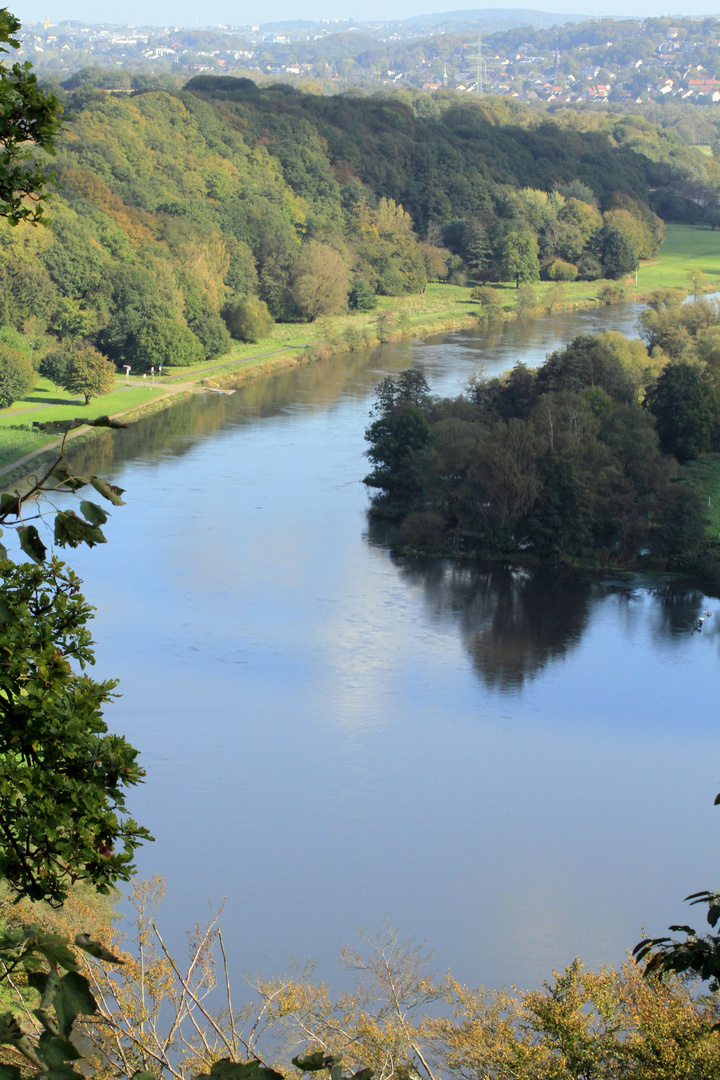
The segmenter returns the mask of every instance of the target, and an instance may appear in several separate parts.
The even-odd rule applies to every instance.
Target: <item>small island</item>
[[[479,371],[458,398],[435,398],[421,372],[411,369],[380,383],[367,436],[372,468],[364,483],[377,490],[369,513],[396,524],[395,548],[406,553],[502,558],[545,564],[682,571],[720,577],[720,541],[708,515],[720,475],[720,312],[717,302],[700,298],[688,304],[672,289],[654,294],[641,318],[641,339],[630,339],[615,331],[579,336],[535,370],[518,362],[510,372],[494,379]]]

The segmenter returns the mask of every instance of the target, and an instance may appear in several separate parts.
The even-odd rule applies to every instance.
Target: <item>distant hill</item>
[[[562,14],[525,9],[492,9],[472,9],[419,15],[397,20],[373,20],[367,21],[340,20],[333,26],[339,31],[346,22],[348,28],[363,29],[371,28],[374,33],[393,33],[408,37],[417,37],[429,34],[460,32],[474,29],[492,33],[525,26],[542,29],[569,23],[577,23],[587,20],[587,14]],[[306,20],[285,20],[261,24],[261,30],[276,33],[286,31],[297,33],[303,31],[322,33],[328,30],[327,22],[314,22]]]
[[[515,27],[526,26],[543,29],[568,23],[578,23],[587,20],[587,14],[561,14],[525,9],[471,9],[414,16],[396,22],[407,32],[422,34],[429,32],[455,32],[475,27],[491,33]]]

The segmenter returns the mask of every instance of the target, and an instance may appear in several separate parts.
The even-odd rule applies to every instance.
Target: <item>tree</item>
[[[84,395],[84,405],[88,405],[92,397],[102,396],[111,392],[114,388],[115,368],[111,361],[90,345],[83,345],[69,354],[60,385],[70,393]]]
[[[0,343],[0,407],[7,407],[17,400],[24,398],[31,390],[35,382],[35,376],[32,366],[25,356],[18,350]]]
[[[346,309],[349,289],[347,265],[341,255],[330,247],[311,239],[304,247],[297,263],[295,280],[292,291],[297,305],[309,322],[315,321],[319,316],[336,314]]]
[[[348,298],[348,304],[351,309],[362,312],[366,312],[374,309],[377,305],[377,298],[375,293],[366,279],[358,274],[353,278],[352,285]]]
[[[28,61],[11,67],[0,66],[0,217],[4,217],[14,226],[21,221],[38,222],[42,220],[45,200],[49,197],[45,188],[50,177],[33,152],[37,147],[52,155],[55,150],[55,140],[62,127],[62,107],[57,97],[41,89]],[[8,53],[3,44],[17,50],[21,45],[16,36],[21,26],[20,21],[5,8],[0,13],[0,52]]]
[[[715,384],[695,365],[682,362],[672,362],[667,365],[647,396],[648,408],[655,418],[661,446],[664,452],[673,454],[682,462],[714,448],[720,435],[720,402]]]
[[[500,271],[501,278],[506,281],[514,280],[517,288],[523,283],[538,281],[540,272],[537,242],[532,232],[527,229],[510,231],[501,241],[499,257]]]
[[[50,329],[56,333],[61,339],[70,338],[71,345],[79,337],[84,337],[89,334],[92,328],[93,321],[91,313],[81,307],[80,302],[69,297],[63,297],[60,302],[50,322]]]
[[[617,279],[636,269],[637,265],[637,257],[631,243],[623,233],[611,226],[604,226],[601,243],[602,261],[605,276],[612,279]]]
[[[130,879],[133,851],[150,834],[125,815],[124,789],[140,782],[144,773],[137,763],[137,752],[122,737],[108,734],[100,708],[111,699],[115,681],[95,682],[83,670],[95,661],[87,624],[93,612],[80,592],[81,581],[56,558],[46,565],[14,564],[5,559],[0,568],[0,621],[2,628],[0,663],[0,874],[19,895],[61,903],[73,881],[89,880],[103,893],[116,881]],[[96,527],[107,518],[99,506],[82,504]],[[75,673],[72,664],[79,664],[82,674]]]
[[[225,309],[223,314],[230,334],[238,340],[249,342],[255,342],[268,336],[273,328],[274,322],[266,303],[255,296],[239,297]]]
[[[471,219],[466,223],[462,238],[463,256],[470,276],[475,280],[485,283],[490,275],[492,263],[492,251],[486,229],[482,222],[476,219]]]

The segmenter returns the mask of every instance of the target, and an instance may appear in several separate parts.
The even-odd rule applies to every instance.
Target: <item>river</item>
[[[75,466],[97,470],[127,490],[127,505],[112,512],[106,547],[70,553],[96,611],[97,677],[119,677],[122,696],[107,712],[108,723],[141,750],[148,781],[131,795],[132,812],[157,838],[138,855],[139,873],[166,877],[167,898],[157,917],[171,942],[183,952],[184,932],[224,904],[224,934],[233,972],[282,973],[292,958],[317,960],[317,974],[336,986],[343,982],[334,962],[339,947],[391,920],[401,933],[434,949],[434,967],[471,984],[536,986],[578,954],[590,965],[620,960],[641,935],[690,918],[681,901],[691,891],[718,886],[720,743],[716,706],[720,604],[697,589],[653,581],[397,561],[368,532],[363,435],[374,387],[384,374],[417,364],[437,392],[458,392],[481,361],[494,373],[521,359],[533,365],[577,333],[613,327],[632,333],[637,312],[627,308],[567,315],[381,348],[252,382],[231,397],[203,396],[75,452]],[[701,607],[714,611],[701,634],[689,632]]]

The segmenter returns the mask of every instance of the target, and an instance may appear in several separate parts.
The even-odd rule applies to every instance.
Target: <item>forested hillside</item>
[[[18,364],[39,363],[60,386],[82,345],[85,361],[148,370],[152,364],[185,365],[227,352],[232,337],[255,341],[275,321],[308,321],[349,308],[370,309],[376,296],[422,292],[428,280],[486,281],[618,277],[658,250],[664,228],[650,201],[664,198],[678,216],[696,205],[683,197],[698,164],[677,138],[643,121],[615,120],[583,131],[583,118],[548,121],[513,102],[469,103],[424,112],[393,98],[304,95],[284,85],[259,90],[250,80],[200,77],[178,92],[149,91],[126,95],[81,88],[66,96],[67,128],[54,163],[58,192],[52,204],[51,229],[1,227],[3,348]]]

